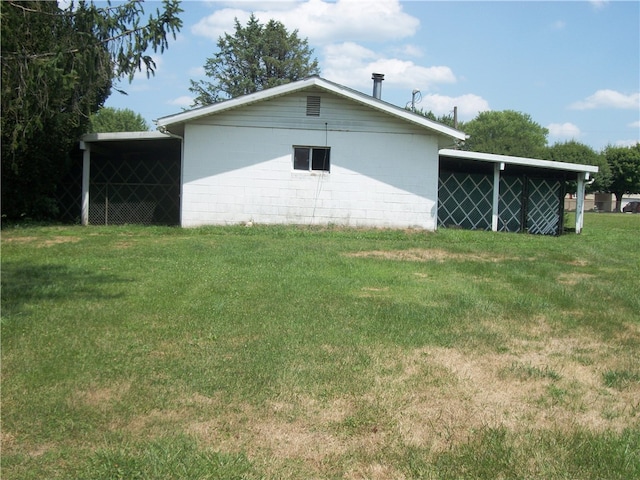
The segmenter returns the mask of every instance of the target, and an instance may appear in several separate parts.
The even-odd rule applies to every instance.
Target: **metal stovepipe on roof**
[[[373,88],[373,97],[377,99],[381,99],[382,86],[382,82],[384,79],[384,74],[377,73],[373,73],[372,76],[373,81],[374,79]]]

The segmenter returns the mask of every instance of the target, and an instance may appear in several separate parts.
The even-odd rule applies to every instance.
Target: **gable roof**
[[[463,132],[381,100],[317,76],[308,78],[264,90],[210,105],[160,118],[154,121],[161,131],[171,126],[183,124],[205,117],[237,108],[289,94],[306,90],[314,87],[390,115],[399,119],[425,128],[435,133],[455,139],[465,140],[466,136]]]

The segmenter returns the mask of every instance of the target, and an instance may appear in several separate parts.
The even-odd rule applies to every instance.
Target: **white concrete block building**
[[[141,211],[149,219],[164,218],[185,227],[246,223],[319,225],[334,224],[355,227],[419,228],[429,230],[456,224],[467,227],[516,231],[529,230],[526,219],[521,218],[529,204],[521,202],[521,213],[507,213],[520,219],[499,222],[501,174],[535,177],[538,172],[562,186],[565,179],[586,178],[596,167],[465,152],[461,157],[453,148],[467,137],[462,132],[382,101],[379,97],[381,76],[374,75],[374,96],[363,94],[317,76],[156,120],[159,132],[120,134],[96,134],[84,136],[83,223],[132,222]],[[474,189],[486,198],[478,221],[466,225],[468,213],[451,208],[451,198],[438,198],[450,194],[451,179],[465,183],[465,175],[487,175]],[[541,233],[561,233],[562,202],[553,199],[547,202]],[[565,193],[544,187],[542,195],[560,195]],[[468,201],[476,203],[476,192],[468,192]],[[445,184],[441,176],[441,169],[448,172]],[[445,220],[441,205],[449,205]],[[528,182],[521,182],[526,196]],[[131,155],[131,150],[140,152],[137,157]]]

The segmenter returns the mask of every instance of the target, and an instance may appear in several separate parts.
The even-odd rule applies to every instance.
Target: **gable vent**
[[[320,116],[321,96],[307,96],[306,115],[309,116]]]

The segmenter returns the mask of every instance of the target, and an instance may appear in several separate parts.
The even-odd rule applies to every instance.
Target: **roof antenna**
[[[421,101],[422,97],[421,93],[419,89],[415,89],[412,91],[411,110],[411,111],[415,113],[415,105]],[[418,97],[417,101],[416,99],[417,95]]]

